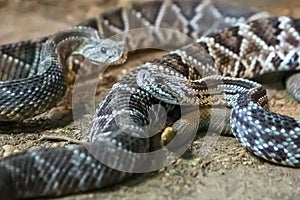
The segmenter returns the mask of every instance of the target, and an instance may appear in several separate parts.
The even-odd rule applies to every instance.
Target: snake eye
[[[105,47],[101,47],[101,53],[106,54],[107,50]]]

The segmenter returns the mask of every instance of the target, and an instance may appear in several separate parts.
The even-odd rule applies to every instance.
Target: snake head
[[[126,58],[126,54],[125,43],[120,41],[114,41],[110,39],[101,39],[96,41],[92,40],[88,42],[84,45],[79,53],[81,54],[87,59],[94,64],[121,64],[125,62]]]

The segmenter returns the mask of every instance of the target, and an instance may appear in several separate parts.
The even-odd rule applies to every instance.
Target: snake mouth
[[[99,60],[94,59],[90,58],[86,59],[90,62],[96,65],[102,64],[111,65],[120,65],[125,63],[127,59],[127,57],[128,57],[126,53],[123,53],[123,54],[118,57],[117,57],[113,59],[112,58],[112,57],[107,58],[111,60],[109,61],[99,62]]]
[[[123,64],[127,61],[128,55],[127,57],[127,53],[123,53],[119,59],[112,63],[113,64],[118,65]]]

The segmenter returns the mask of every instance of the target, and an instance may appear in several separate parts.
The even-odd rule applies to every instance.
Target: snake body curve
[[[298,139],[300,129],[299,124],[295,119],[269,112],[265,110],[267,102],[265,92],[259,84],[251,81],[211,75],[217,72],[224,76],[250,78],[270,72],[299,70],[299,54],[295,50],[299,45],[300,20],[285,17],[261,19],[227,28],[218,33],[214,33],[225,26],[231,26],[259,16],[255,11],[240,10],[227,6],[196,1],[149,1],[151,2],[134,3],[128,8],[120,8],[101,14],[98,18],[89,20],[80,24],[81,27],[86,25],[97,27],[101,35],[106,37],[133,28],[152,25],[176,29],[195,38],[212,33],[197,40],[198,45],[192,44],[171,52],[163,57],[144,64],[130,72],[115,85],[100,105],[95,114],[91,131],[91,143],[65,148],[61,147],[28,150],[0,159],[0,198],[11,199],[56,196],[96,189],[119,182],[130,176],[131,172],[146,167],[147,159],[143,154],[149,152],[151,126],[152,122],[149,112],[153,106],[159,104],[169,113],[174,113],[182,103],[200,105],[210,104],[206,101],[213,95],[208,92],[207,83],[211,83],[211,88],[216,88],[226,94],[224,104],[231,107],[231,128],[233,133],[242,144],[259,156],[271,161],[292,166],[299,166]],[[1,88],[5,93],[5,84],[12,84],[15,78],[26,82],[26,77],[36,77],[31,74],[46,75],[45,70],[39,68],[46,58],[46,64],[42,65],[47,69],[51,66],[59,66],[73,50],[68,53],[59,50],[61,57],[57,61],[57,55],[48,52],[57,47],[44,51],[42,46],[49,38],[43,38],[39,40],[1,46],[1,67],[7,66],[24,72],[17,76],[13,73],[7,77],[2,76]],[[154,81],[150,86],[137,84],[137,78],[143,70],[151,72],[150,76]],[[129,49],[143,46],[144,36],[140,36],[138,40],[129,40]],[[18,120],[24,117],[12,117],[1,111],[2,120]],[[160,84],[155,81],[155,76],[168,80],[167,84]],[[163,43],[166,39],[154,30],[152,33]],[[54,56],[55,64],[47,64],[48,55]],[[110,166],[103,164],[103,158],[112,161]],[[212,19],[210,23],[204,23],[207,27],[201,25],[205,19]],[[214,63],[204,57],[208,54],[213,58]],[[125,115],[131,118],[117,121]],[[126,166],[128,171],[121,171],[122,166]],[[180,100],[181,95],[191,97]],[[250,120],[256,116],[260,121]],[[264,123],[266,118],[273,123]],[[171,89],[178,84],[178,90]],[[278,137],[271,135],[271,129]],[[62,93],[66,89],[60,85]],[[52,100],[51,108],[57,100]],[[219,80],[222,84],[213,84]],[[52,40],[59,38],[59,33]],[[4,98],[2,102],[11,101]],[[96,159],[95,154],[102,157]],[[271,142],[265,142],[272,137]],[[174,21],[175,15],[179,20]],[[118,150],[122,154],[115,154]],[[156,83],[160,87],[154,87]],[[244,137],[244,133],[250,137]]]

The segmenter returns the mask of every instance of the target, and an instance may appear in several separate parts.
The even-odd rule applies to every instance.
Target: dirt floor
[[[271,164],[259,159],[248,152],[232,137],[219,137],[207,156],[199,156],[199,152],[203,139],[196,140],[190,149],[189,158],[180,158],[165,168],[149,174],[135,177],[121,184],[100,191],[60,198],[65,200],[78,199],[165,199],[207,199],[211,200],[222,199],[299,199],[300,191],[300,170]],[[74,0],[70,1],[62,0],[0,0],[0,44],[34,38],[61,30],[86,18],[94,16],[107,8],[117,4],[124,5],[128,1],[106,0]],[[41,131],[22,131],[16,135],[7,130],[5,134],[0,134],[0,155],[15,151],[20,151],[27,148],[39,146],[55,146],[68,145],[68,142],[41,140],[42,137],[53,135],[64,135],[78,139],[83,139],[78,127],[70,120],[70,113],[66,112],[63,116],[67,118],[63,126]],[[296,117],[300,117],[300,105],[284,89],[281,83],[266,86],[270,100],[270,106],[273,111]],[[274,15],[284,15],[300,17],[300,1],[294,0],[267,0],[237,1],[239,5],[256,7],[270,12]],[[104,75],[105,83],[100,89],[100,100],[106,90],[132,66],[135,66],[153,55],[148,53],[135,55],[125,67],[112,69]],[[1,125],[5,130],[5,123]]]

